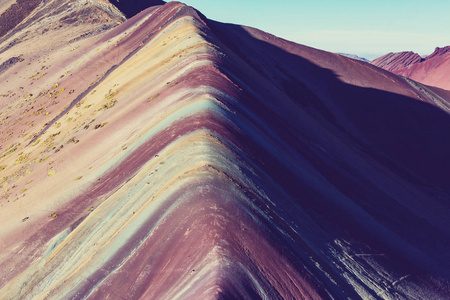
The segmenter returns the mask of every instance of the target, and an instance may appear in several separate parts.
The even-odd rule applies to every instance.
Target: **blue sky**
[[[330,0],[287,0],[283,1],[265,0],[230,0],[226,1],[212,0],[184,0],[183,2],[196,8],[209,18],[223,22],[252,26],[298,43],[333,52],[341,52],[355,54],[371,59],[387,53],[408,50],[424,55],[431,53],[437,46],[441,47],[450,45],[450,0],[431,0],[427,1],[409,0],[380,0],[376,1]]]

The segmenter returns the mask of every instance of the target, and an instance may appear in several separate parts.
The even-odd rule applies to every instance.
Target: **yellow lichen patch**
[[[15,151],[16,151],[18,147],[21,144],[13,144],[9,146],[6,150],[1,156],[0,158],[6,157],[7,156],[11,154]]]
[[[107,125],[108,123],[109,122],[105,122],[100,124],[95,125],[95,129],[98,129],[103,127]]]
[[[44,109],[46,108],[41,108],[37,110],[36,111],[31,113],[30,116],[36,115],[37,116],[43,114],[48,115],[49,113]]]
[[[56,171],[53,169],[52,169],[48,172],[47,176],[49,176],[50,177],[55,175]]]
[[[25,141],[31,140],[37,137],[38,133],[32,133],[28,135],[25,139]],[[24,125],[26,125],[25,123]]]
[[[98,109],[98,111],[109,109],[113,107],[117,103],[117,99],[115,99],[115,96],[119,93],[117,92],[119,91],[110,89],[105,95],[104,98],[105,100],[109,100],[107,103],[103,104],[101,108]],[[115,84],[114,86],[116,86]]]
[[[65,90],[65,88],[63,88],[59,90],[55,89],[48,94],[48,97],[53,98],[54,98],[59,95],[63,93]]]
[[[117,102],[117,100],[115,99],[111,99],[108,103],[104,104],[101,108],[98,109],[98,111],[109,109],[113,107],[114,107],[114,106]]]
[[[85,103],[85,99],[84,99],[80,101],[75,105],[77,108],[79,108]]]
[[[38,80],[42,78],[47,74],[45,73],[40,74],[40,72],[36,71],[33,75],[28,78],[31,80]]]
[[[16,171],[9,175],[5,176],[0,179],[0,184],[4,184],[3,185],[4,188],[6,186],[8,182],[13,182],[18,180],[22,178],[26,175],[30,174],[29,165],[25,165],[21,167],[20,168],[20,169]]]
[[[76,144],[80,141],[75,137],[70,138],[67,142],[67,144],[74,143],[72,144]]]
[[[41,163],[47,160],[50,156],[48,156],[43,159],[42,160],[41,156],[40,156],[33,160],[33,163]]]
[[[90,120],[90,121],[86,123],[87,122],[82,123],[81,126],[85,126],[83,128],[87,130],[88,128],[89,130],[90,125],[96,120],[94,119]]]
[[[156,95],[151,98],[147,99],[147,102],[150,102],[155,99],[159,97],[159,93],[156,94]]]
[[[38,139],[33,143],[31,145],[32,147],[36,146],[40,143],[40,139]]]
[[[20,153],[17,159],[16,160],[15,165],[24,163],[28,161],[29,153]]]
[[[99,76],[98,74],[97,77],[94,81],[90,83],[90,86],[92,86],[96,84],[103,76],[104,75]]]
[[[117,89],[116,91],[112,91],[112,89],[110,89],[106,95],[105,93],[105,99],[111,99],[117,95],[118,93]]]
[[[50,148],[54,146],[54,143],[55,137],[60,133],[51,135],[46,139],[42,142],[42,145],[45,147]]]

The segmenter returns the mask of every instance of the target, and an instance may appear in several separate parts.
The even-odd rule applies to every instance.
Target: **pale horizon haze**
[[[403,1],[355,1],[351,0],[335,1],[324,0],[320,1],[303,1],[287,0],[277,4],[273,1],[263,0],[259,1],[251,0],[242,1],[232,0],[228,1],[208,0],[187,0],[182,2],[194,7],[211,19],[222,22],[251,26],[297,43],[332,52],[353,54],[370,59],[376,58],[389,52],[413,51],[425,56],[432,53],[436,47],[442,47],[450,45],[450,1],[446,0],[419,1],[415,0]]]

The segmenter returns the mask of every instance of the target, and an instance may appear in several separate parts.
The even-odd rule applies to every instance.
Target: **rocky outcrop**
[[[6,71],[10,68],[15,64],[24,60],[20,57],[14,57],[7,59],[7,60],[0,64],[0,75]]]

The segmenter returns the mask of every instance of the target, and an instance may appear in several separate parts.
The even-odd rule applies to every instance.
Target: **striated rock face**
[[[450,46],[442,48],[438,48],[430,55],[426,57],[424,61],[418,64],[413,65],[407,68],[401,69],[395,72],[398,74],[412,79],[428,85],[439,87],[445,89],[450,90]]]
[[[436,47],[434,52],[425,58],[425,60],[430,60],[436,57],[444,56],[445,55],[450,52],[450,46],[447,46],[442,48]]]
[[[392,53],[392,52],[385,55],[372,61],[371,63],[376,66],[382,68],[386,70],[395,72],[396,71],[417,63],[424,61],[422,57],[416,53],[410,51],[408,52],[404,52]]]
[[[428,85],[450,90],[450,46],[441,48],[437,47],[433,53],[423,59],[415,53],[411,52],[391,53],[376,59],[370,63],[374,65],[401,75]]]
[[[4,299],[355,299],[359,298],[444,299],[450,292],[448,285],[450,278],[450,180],[450,93],[418,84],[368,64],[289,42],[253,28],[210,21],[192,8],[174,1],[161,6],[153,6],[115,27],[80,37],[80,33],[92,32],[103,22],[74,21],[9,46],[9,39],[1,43],[0,61],[5,68],[0,77],[0,162],[2,194],[0,202],[0,293]],[[62,10],[53,20],[69,16],[72,12]]]

